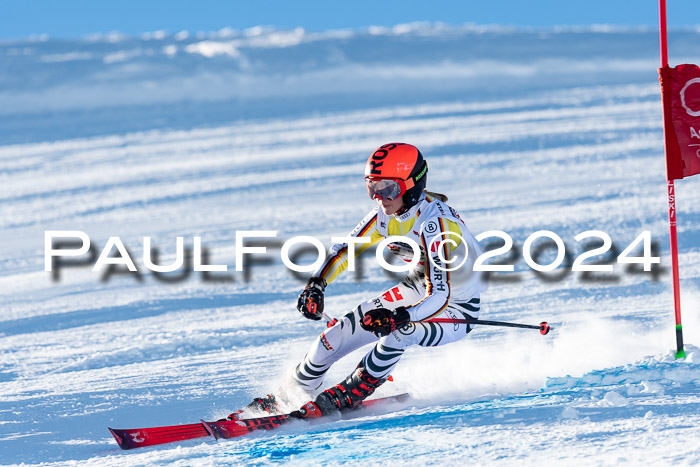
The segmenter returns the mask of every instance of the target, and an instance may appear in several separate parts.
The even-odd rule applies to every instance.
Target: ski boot
[[[264,415],[274,415],[282,412],[280,412],[276,396],[272,394],[268,394],[267,396],[260,398],[256,398],[243,409],[232,413],[223,420],[240,420],[244,417],[243,413],[254,413]]]
[[[256,398],[249,404],[248,404],[244,410],[254,410],[272,415],[278,413],[279,413],[279,406],[276,396],[272,394],[268,394],[268,395],[262,398]]]
[[[365,399],[373,393],[387,379],[380,379],[372,376],[362,367],[358,367],[355,371],[342,382],[324,391],[318,395],[314,401],[309,401],[303,406],[298,411],[302,418],[311,418],[323,416],[335,412],[342,412],[351,410],[359,407]]]

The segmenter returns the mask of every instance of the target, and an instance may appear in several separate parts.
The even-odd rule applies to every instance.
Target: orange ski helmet
[[[402,143],[390,143],[382,146],[373,152],[367,161],[365,168],[365,179],[369,195],[373,199],[393,200],[402,195],[405,207],[409,208],[417,203],[426,185],[428,168],[426,163],[420,151],[413,145]]]

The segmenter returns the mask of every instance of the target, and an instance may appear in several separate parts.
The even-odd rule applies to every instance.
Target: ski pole
[[[476,319],[460,319],[438,318],[433,318],[423,322],[465,324],[475,324],[495,326],[511,327],[533,329],[538,329],[543,336],[549,333],[550,325],[546,322],[542,322],[538,325],[533,325],[496,321],[492,321]]]
[[[329,328],[333,326],[338,320],[330,317],[324,312],[322,310],[321,314],[322,318],[326,320],[327,321],[326,326]],[[309,306],[309,311],[313,314],[315,314],[317,309],[317,305],[315,302],[311,302],[308,306]]]
[[[325,312],[322,312],[321,314],[323,318],[327,321],[326,324],[327,328],[329,328],[336,324],[338,321],[337,319],[329,317]]]

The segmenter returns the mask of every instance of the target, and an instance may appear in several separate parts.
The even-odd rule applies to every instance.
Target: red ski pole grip
[[[546,322],[541,322],[539,326],[541,335],[545,335],[549,333],[550,327],[548,323]]]

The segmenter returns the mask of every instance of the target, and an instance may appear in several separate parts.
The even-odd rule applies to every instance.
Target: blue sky
[[[658,23],[658,0],[383,0],[286,0],[202,0],[194,1],[172,0],[114,0],[109,2],[97,0],[2,0],[0,11],[0,38],[24,38],[34,34],[48,34],[52,37],[80,37],[91,33],[115,31],[131,34],[158,30],[177,31],[212,31],[227,27],[242,29],[258,25],[269,25],[285,28],[301,27],[313,31],[374,25],[388,25],[416,21],[440,21],[453,24],[471,23],[525,26],[537,26],[606,24],[656,27]],[[667,0],[669,27],[686,27],[700,24],[700,0]]]

